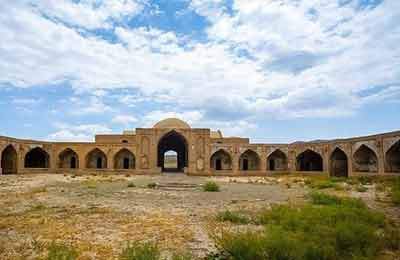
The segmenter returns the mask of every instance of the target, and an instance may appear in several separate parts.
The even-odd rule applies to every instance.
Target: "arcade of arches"
[[[276,172],[301,172],[305,171],[343,177],[351,176],[355,174],[400,174],[400,131],[369,136],[328,141],[308,142],[297,142],[290,144],[251,144],[248,138],[232,137],[224,137],[221,131],[213,131],[208,128],[191,128],[189,124],[176,118],[168,118],[157,123],[152,127],[125,131],[121,134],[101,135],[96,135],[94,142],[83,143],[75,142],[47,142],[24,140],[0,136],[1,174],[20,174],[43,171],[47,172],[80,171],[130,171],[142,174],[150,174],[166,172],[178,172],[190,175],[210,175],[219,173],[221,175],[267,175]]]

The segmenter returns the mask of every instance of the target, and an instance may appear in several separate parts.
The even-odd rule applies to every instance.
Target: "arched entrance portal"
[[[348,177],[348,161],[347,156],[344,151],[338,148],[336,148],[332,154],[330,160],[330,175],[336,177]]]
[[[16,174],[17,172],[17,153],[15,149],[12,145],[8,145],[3,151],[1,155],[1,164],[2,174]]]
[[[175,131],[171,131],[165,135],[161,138],[158,144],[158,167],[161,167],[163,172],[184,172],[184,167],[188,167],[188,146],[185,138],[180,134]],[[176,152],[177,162],[176,164],[177,168],[169,168],[165,163],[165,156],[167,151],[172,151]]]

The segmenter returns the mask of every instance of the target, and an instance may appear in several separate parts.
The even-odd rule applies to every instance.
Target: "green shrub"
[[[78,255],[77,251],[72,247],[61,243],[52,242],[49,246],[48,249],[48,253],[46,259],[47,260],[73,260],[77,259]]]
[[[396,205],[400,205],[400,177],[396,178],[391,186],[391,194],[392,202]]]
[[[136,187],[136,186],[133,182],[129,182],[127,186],[127,187],[132,188],[132,187]]]
[[[310,194],[311,202],[312,204],[317,205],[334,205],[339,206],[339,205],[348,207],[353,208],[364,208],[366,207],[364,202],[360,199],[354,198],[340,198],[336,196],[330,195],[324,193],[318,192],[313,192]]]
[[[220,187],[219,186],[216,182],[210,181],[209,181],[205,183],[203,187],[203,191],[210,192],[218,192],[220,191]]]
[[[150,243],[128,242],[128,243],[119,256],[119,260],[159,260],[161,259],[160,254],[160,252],[157,245]]]
[[[147,186],[147,188],[153,189],[157,188],[158,184],[157,186],[157,183],[153,182],[152,183],[148,183]]]
[[[363,176],[359,176],[358,179],[359,183],[361,183],[363,185],[368,185],[373,183],[375,177],[373,176],[361,175]]]
[[[230,210],[226,210],[222,212],[220,212],[217,216],[217,220],[223,222],[229,222],[237,224],[247,224],[250,222],[250,218],[238,212],[228,211]]]
[[[193,258],[193,256],[189,253],[173,253],[172,258],[171,256],[171,260],[192,260]]]
[[[258,213],[257,218],[258,223],[266,226],[263,231],[252,232],[225,231],[213,236],[221,255],[230,256],[222,259],[242,260],[263,259],[306,260],[323,259],[328,260],[345,259],[373,259],[386,248],[395,250],[399,237],[399,229],[388,229],[388,224],[383,214],[368,209],[361,200],[349,198],[341,198],[320,193],[311,193],[312,204],[301,206],[275,205]]]
[[[336,183],[331,181],[332,180],[323,180],[321,181],[316,181],[311,184],[311,188],[318,189],[323,189],[334,188],[338,185]]]
[[[358,185],[356,188],[356,191],[359,192],[365,192],[369,189],[368,188],[362,185]]]

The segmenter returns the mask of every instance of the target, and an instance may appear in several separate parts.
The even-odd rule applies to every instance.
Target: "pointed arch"
[[[78,155],[74,150],[70,148],[66,148],[60,153],[58,157],[59,161],[58,165],[59,167],[60,168],[75,169],[79,168],[79,159]]]
[[[10,144],[2,151],[1,156],[1,164],[2,174],[16,174],[17,172],[18,159],[17,152],[13,145]]]
[[[286,154],[279,149],[276,149],[275,151],[270,154],[267,158],[267,169],[271,171],[284,171],[288,169],[288,162]]]
[[[86,166],[87,168],[102,169],[107,168],[107,157],[105,153],[98,148],[96,148],[92,150],[86,155]]]
[[[213,154],[210,158],[210,168],[216,171],[223,170],[232,170],[232,160],[231,156],[227,151],[223,149],[220,149],[213,153]]]
[[[129,150],[125,148],[122,148],[119,152],[115,154],[114,159],[114,168],[117,169],[135,169],[135,164],[136,162],[134,154]]]
[[[377,172],[378,170],[378,159],[376,154],[371,148],[364,144],[362,144],[353,155],[353,168],[355,172]]]
[[[323,159],[321,155],[313,150],[308,149],[298,155],[296,159],[296,165],[297,171],[323,171]]]
[[[387,172],[396,173],[400,173],[400,140],[399,140],[391,146],[388,150],[385,155],[385,171]]]
[[[174,130],[167,132],[159,141],[157,146],[158,152],[158,167],[161,167],[163,171],[164,171],[168,168],[164,167],[165,157],[165,153],[168,151],[175,151],[177,154],[177,164],[178,168],[176,169],[167,169],[172,171],[183,172],[184,168],[188,166],[188,143],[183,135],[179,133]]]
[[[348,158],[345,152],[339,148],[337,147],[332,153],[330,157],[330,175],[336,177],[348,177]]]
[[[50,157],[48,153],[40,147],[37,147],[32,149],[25,155],[24,166],[26,168],[49,168]]]
[[[239,160],[239,169],[243,171],[254,170],[259,170],[260,168],[260,159],[258,154],[254,151],[250,149],[248,149],[240,155]]]

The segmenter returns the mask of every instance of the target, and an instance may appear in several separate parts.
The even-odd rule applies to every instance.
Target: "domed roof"
[[[163,120],[162,120],[157,123],[152,127],[155,128],[170,128],[183,129],[181,128],[187,129],[191,127],[185,122],[179,119],[175,118],[168,118]]]

